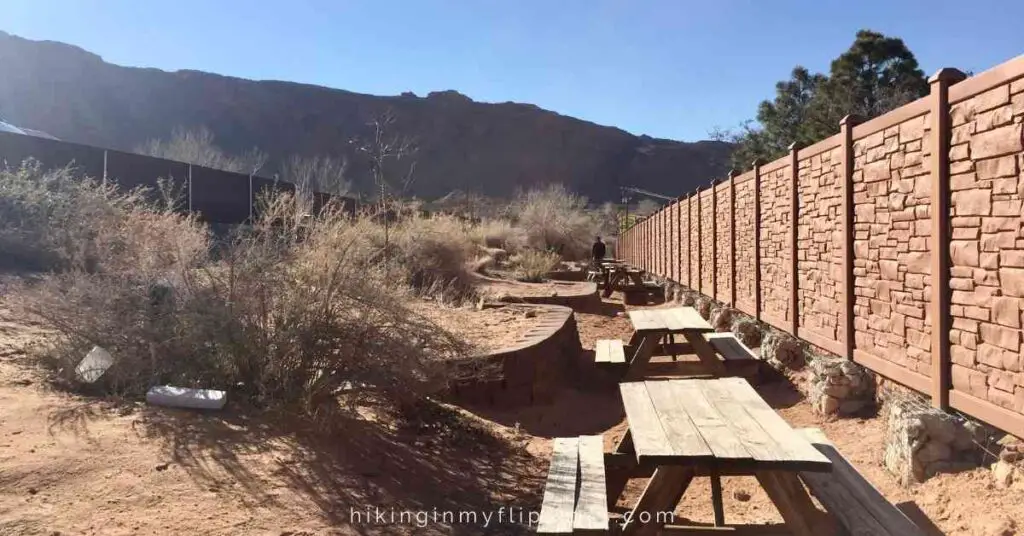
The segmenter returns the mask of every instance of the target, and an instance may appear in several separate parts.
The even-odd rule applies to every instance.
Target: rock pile
[[[828,356],[815,356],[810,362],[810,374],[808,378],[808,397],[814,411],[824,415],[850,416],[875,405],[875,385],[874,376],[866,369],[850,360]]]
[[[922,402],[910,399],[889,400],[886,425],[885,449],[883,463],[887,470],[896,476],[901,484],[919,483],[938,473],[958,471],[976,467],[983,462],[983,452],[977,444],[986,444],[990,433],[984,426],[952,415],[931,407]]]
[[[779,332],[771,331],[764,338],[761,348],[761,357],[768,361],[770,365],[779,370],[800,370],[806,364],[803,346],[798,340],[788,335]]]
[[[721,307],[714,310],[712,313],[710,321],[716,332],[728,332],[731,330],[734,320],[737,316],[737,311],[727,307]]]
[[[739,318],[732,324],[732,330],[738,340],[750,348],[755,348],[761,345],[762,337],[762,332],[760,327],[757,322],[749,318]]]

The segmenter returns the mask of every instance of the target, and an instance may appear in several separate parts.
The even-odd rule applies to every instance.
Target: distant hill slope
[[[350,158],[353,182],[361,192],[371,191],[365,164],[354,153],[349,140],[367,133],[366,120],[391,107],[398,115],[397,129],[419,141],[413,194],[434,199],[456,189],[494,196],[510,196],[518,188],[559,182],[595,201],[617,200],[619,185],[631,185],[671,195],[681,194],[726,173],[730,144],[710,141],[687,143],[650,138],[556,114],[531,105],[478,103],[454,91],[435,92],[422,99],[411,94],[383,97],[288,82],[247,80],[194,71],[167,72],[154,69],[131,68],[105,63],[99,56],[63,43],[28,40],[0,32],[0,112],[19,125],[48,132],[62,139],[129,151],[148,139],[167,137],[174,126],[207,126],[227,150],[240,151],[256,146],[271,155],[271,165],[290,154],[346,154]]]

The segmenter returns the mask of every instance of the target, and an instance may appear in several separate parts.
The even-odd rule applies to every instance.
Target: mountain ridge
[[[676,196],[726,174],[730,144],[715,141],[683,142],[632,134],[624,130],[549,111],[532,104],[479,102],[453,89],[429,92],[424,98],[408,92],[392,96],[371,95],[311,84],[276,80],[255,80],[188,69],[172,71],[116,65],[83,48],[54,41],[31,41],[0,31],[0,111],[17,124],[48,132],[62,139],[128,151],[153,138],[166,138],[174,127],[208,127],[228,151],[243,151],[255,146],[271,155],[271,167],[291,154],[335,154],[349,158],[351,178],[358,192],[372,192],[367,165],[350,141],[368,134],[367,120],[389,109],[396,113],[396,132],[418,140],[416,179],[409,194],[436,199],[455,189],[506,198],[519,189],[559,182],[597,202],[619,200],[618,186],[632,186]]]

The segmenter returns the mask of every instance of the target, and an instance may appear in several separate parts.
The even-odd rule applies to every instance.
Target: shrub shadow
[[[526,525],[483,526],[483,512],[496,512],[501,506],[522,508],[527,512],[538,509],[544,479],[542,463],[517,444],[479,430],[439,430],[427,427],[418,432],[400,431],[379,422],[351,417],[327,432],[318,431],[291,416],[241,411],[206,412],[141,407],[133,428],[141,437],[158,442],[172,462],[208,491],[227,490],[250,499],[243,502],[288,509],[294,498],[284,502],[280,497],[295,493],[317,506],[322,522],[359,534],[528,534]],[[391,512],[477,512],[477,522],[447,524],[429,521],[427,526],[416,526],[416,520],[382,524],[372,521],[368,509],[379,508],[389,516]],[[51,428],[62,427],[86,435],[88,422],[108,411],[108,405],[93,401],[50,416]],[[362,521],[354,518],[355,513],[365,513]]]
[[[620,423],[626,418],[617,389],[614,385],[609,385],[597,390],[582,390],[571,388],[563,388],[558,391],[551,404],[537,404],[520,408],[503,409],[493,408],[470,408],[474,413],[486,419],[511,427],[517,427],[530,435],[547,438],[602,434]]]

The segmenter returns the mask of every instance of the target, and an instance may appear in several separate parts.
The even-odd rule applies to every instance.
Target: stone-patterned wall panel
[[[701,221],[700,222],[702,235],[700,256],[701,276],[700,289],[703,294],[710,297],[714,297],[713,278],[715,263],[713,246],[715,238],[712,233],[715,215],[713,209],[713,190],[709,188],[700,192],[699,198],[700,202]]]
[[[716,257],[715,261],[717,294],[718,300],[727,303],[732,302],[731,273],[731,262],[732,242],[730,222],[730,208],[731,196],[728,182],[723,182],[713,188],[716,201]]]
[[[790,234],[792,213],[791,202],[790,169],[786,166],[772,171],[764,172],[761,179],[760,204],[760,241],[762,312],[766,321],[775,322],[787,322],[792,320],[789,309],[790,291]]]
[[[664,276],[664,238],[663,233],[664,225],[663,223],[664,211],[660,210],[654,214],[653,223],[653,241],[654,247],[653,270],[654,274],[660,276]]]
[[[755,229],[756,217],[755,212],[754,187],[755,183],[751,176],[738,177],[735,189],[735,245],[737,253],[736,260],[736,305],[741,309],[751,314],[755,313],[754,309],[756,297],[755,278]]]
[[[929,114],[925,114],[854,141],[854,238],[855,348],[926,376],[931,376],[930,255],[930,202],[932,179],[926,166],[929,136]]]
[[[1024,78],[997,87],[951,106],[952,139],[950,154],[952,229],[951,256],[952,324],[951,337],[952,382],[955,389],[1018,412],[1024,412],[1024,371],[1022,367],[1022,328],[1024,305],[1024,219],[1022,205],[1024,198]]]
[[[695,290],[700,288],[700,249],[701,245],[699,233],[701,223],[699,209],[699,196],[692,196],[689,200],[689,206],[690,214],[689,223],[690,231],[689,235],[690,241],[690,253],[688,262],[690,271],[689,286]]]
[[[801,332],[806,329],[823,338],[838,342],[841,336],[840,329],[842,310],[840,288],[843,276],[842,265],[842,251],[844,239],[842,227],[842,148],[838,147],[799,161],[798,257],[799,307],[798,313]]]
[[[683,285],[687,284],[688,279],[689,263],[686,254],[689,237],[689,230],[687,226],[687,220],[688,204],[685,199],[678,203],[678,235],[677,239],[678,245],[678,282]]]

